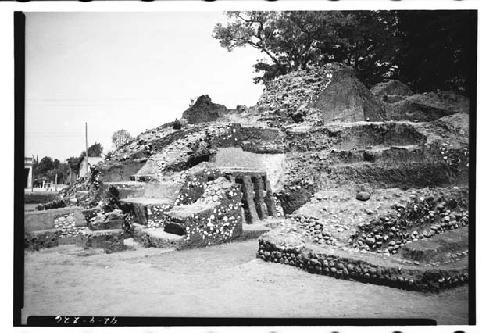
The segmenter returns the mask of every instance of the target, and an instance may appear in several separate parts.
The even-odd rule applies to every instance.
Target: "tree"
[[[457,10],[452,11],[446,10],[438,10],[436,11],[398,11],[398,33],[403,42],[400,50],[397,54],[396,62],[399,66],[397,75],[400,79],[408,84],[417,91],[426,91],[439,89],[444,90],[455,90],[467,94],[471,93],[476,87],[474,78],[476,74],[475,59],[477,50],[475,38],[477,14],[475,11]]]
[[[102,145],[101,144],[96,142],[88,148],[88,156],[91,157],[99,157],[102,155],[103,149]]]
[[[388,27],[393,24],[395,19],[390,12],[293,11],[285,12],[227,12],[228,21],[226,25],[216,24],[213,36],[219,40],[221,46],[230,51],[237,47],[250,46],[258,49],[266,55],[271,61],[259,60],[254,66],[256,72],[263,72],[263,75],[254,79],[256,82],[269,80],[277,76],[299,69],[305,69],[311,65],[320,65],[331,62],[345,63],[354,67],[359,73],[374,72],[379,75],[388,71],[393,55],[388,51],[387,44],[391,42],[396,44],[396,37]]]
[[[74,173],[78,174],[79,172],[80,167],[81,157],[71,157],[66,160],[69,167]]]
[[[115,147],[116,148],[117,148],[128,142],[128,141],[132,139],[131,135],[130,134],[127,130],[121,129],[116,131],[115,131],[112,136],[112,141]]]
[[[45,156],[40,161],[36,166],[36,173],[39,175],[46,174],[49,170],[53,170],[54,168],[54,163],[51,157]]]
[[[467,93],[474,89],[475,35],[477,15],[475,11],[299,11],[288,12],[228,12],[226,24],[217,23],[214,28],[213,37],[219,40],[221,46],[230,51],[238,47],[251,46],[261,51],[268,58],[259,60],[254,66],[255,72],[263,74],[255,78],[255,82],[264,82],[294,70],[307,68],[312,65],[321,65],[331,62],[343,63],[353,67],[358,77],[368,86],[388,78],[400,79],[419,92],[440,89],[454,90]]]

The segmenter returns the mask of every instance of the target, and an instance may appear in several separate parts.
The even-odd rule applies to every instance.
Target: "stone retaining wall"
[[[440,195],[441,196],[414,197],[411,202],[405,205],[393,205],[394,213],[386,216],[382,216],[358,227],[359,230],[352,236],[351,243],[355,247],[369,251],[374,251],[384,248],[390,253],[396,253],[405,244],[409,241],[432,237],[437,234],[450,230],[469,225],[468,208],[468,190],[456,188]]]
[[[24,203],[27,204],[42,204],[47,203],[56,199],[60,196],[58,192],[40,191],[36,191],[30,192],[25,190],[24,195]]]
[[[67,207],[63,208],[41,211],[25,212],[24,219],[24,228],[26,232],[38,230],[42,230],[55,229],[55,223],[58,218],[70,215],[74,216],[74,222],[76,226],[85,226],[86,222],[84,217],[82,213],[82,209],[78,207]]]
[[[312,273],[326,275],[342,279],[350,279],[368,283],[378,284],[408,290],[431,291],[437,291],[448,288],[455,287],[468,282],[469,277],[468,268],[434,269],[425,269],[407,266],[387,265],[375,264],[356,258],[328,253],[324,253],[312,247],[308,248],[303,245],[290,246],[280,245],[274,240],[267,239],[264,235],[259,241],[259,248],[257,257],[269,262],[280,263],[298,267]]]

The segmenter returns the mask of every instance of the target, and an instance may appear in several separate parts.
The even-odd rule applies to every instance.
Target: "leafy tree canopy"
[[[48,156],[46,156],[42,158],[39,163],[38,162],[35,166],[37,172],[42,174],[45,173],[50,170],[54,169],[54,163],[52,158]]]
[[[44,156],[39,162],[35,160],[34,167],[34,175],[35,179],[46,179],[52,181],[55,179],[56,173],[57,175],[58,184],[64,182],[66,176],[69,172],[69,167],[66,163],[62,163],[57,159],[53,159],[48,156]]]
[[[132,139],[131,135],[130,134],[127,130],[123,129],[122,129],[115,131],[112,136],[112,141],[115,147],[116,148],[117,148],[128,142],[128,141]]]
[[[91,157],[99,157],[102,155],[103,149],[102,145],[101,144],[96,142],[88,148],[88,156]]]
[[[79,172],[79,166],[81,161],[81,157],[71,157],[66,160],[68,164],[69,167],[73,172],[78,174]]]
[[[250,46],[258,49],[266,55],[268,59],[261,59],[254,66],[255,72],[263,74],[255,78],[255,82],[265,82],[275,77],[297,69],[304,69],[311,65],[320,65],[332,62],[344,63],[353,67],[362,81],[369,86],[386,78],[398,78],[407,83],[417,90],[448,89],[467,91],[471,73],[476,71],[471,67],[474,49],[475,12],[471,11],[292,11],[276,12],[254,11],[252,12],[226,12],[227,20],[226,24],[218,23],[214,28],[213,35],[228,52],[239,47]]]

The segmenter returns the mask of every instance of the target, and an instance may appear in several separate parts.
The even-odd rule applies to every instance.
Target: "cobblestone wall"
[[[185,234],[185,241],[184,246],[200,246],[211,245],[226,242],[231,239],[235,238],[241,234],[242,227],[241,208],[241,192],[238,185],[231,182],[224,178],[219,178],[215,180],[208,182],[203,196],[194,203],[187,205],[176,206],[168,213],[167,218],[168,222],[165,223],[165,231],[173,233]]]
[[[455,287],[468,282],[469,277],[468,268],[433,269],[435,268],[424,269],[416,267],[407,267],[393,264],[371,263],[362,259],[339,254],[324,253],[314,248],[308,248],[302,245],[292,244],[283,244],[283,237],[278,240],[264,237],[259,240],[259,248],[257,257],[269,262],[280,263],[298,267],[312,273],[326,275],[341,279],[349,279],[388,286],[407,290],[434,291]]]

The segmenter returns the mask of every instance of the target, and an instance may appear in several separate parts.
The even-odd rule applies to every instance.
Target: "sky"
[[[257,102],[263,87],[253,83],[253,63],[265,56],[257,50],[249,47],[227,52],[212,35],[213,28],[217,22],[224,22],[225,18],[223,12],[75,13],[38,13],[26,13],[26,67],[25,156],[49,156],[63,160],[71,156],[78,156],[85,148],[85,122],[88,123],[89,144],[100,142],[106,152],[112,149],[112,133],[119,129],[125,129],[135,136],[147,129],[152,128],[181,117],[183,111],[188,108],[191,99],[203,94],[209,94],[213,102],[232,108],[239,104],[251,106]]]

